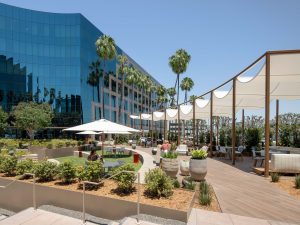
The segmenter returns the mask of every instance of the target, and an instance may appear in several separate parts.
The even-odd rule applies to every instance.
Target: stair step
[[[0,215],[0,221],[6,219],[7,217],[8,216],[2,215]]]

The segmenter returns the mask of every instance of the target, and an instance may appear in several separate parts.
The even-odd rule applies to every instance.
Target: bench
[[[300,173],[300,154],[272,154],[271,157],[271,162],[270,169],[273,171],[271,172],[286,173]]]

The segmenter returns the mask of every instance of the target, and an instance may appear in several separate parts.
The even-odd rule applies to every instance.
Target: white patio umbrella
[[[128,132],[137,133],[135,132],[140,132],[140,131],[126,126],[115,123],[105,119],[101,119],[96,121],[84,124],[69,128],[62,130],[65,131],[89,131],[102,132],[102,155],[104,152],[104,134],[109,132],[111,133]]]
[[[110,131],[106,132],[99,132],[98,134],[102,133],[107,134],[133,134],[131,132],[125,131]]]
[[[91,131],[81,131],[83,132],[79,132],[75,134],[82,135],[94,135],[101,134],[99,132]]]

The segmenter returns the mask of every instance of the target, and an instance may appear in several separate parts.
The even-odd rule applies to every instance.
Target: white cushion
[[[296,173],[300,173],[300,154],[272,154],[271,159],[271,170],[275,172]]]

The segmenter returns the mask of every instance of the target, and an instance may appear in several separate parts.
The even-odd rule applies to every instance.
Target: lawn
[[[126,155],[116,155],[118,156],[112,155],[104,155],[104,160],[107,162],[112,162],[120,160],[125,162],[125,164],[129,163],[133,165],[135,169],[135,171],[138,171],[142,165],[141,161],[137,164],[133,163],[133,155],[130,156]],[[85,165],[86,159],[82,157],[80,158],[76,156],[66,156],[68,157],[63,157],[57,158],[55,159],[62,163],[63,162],[69,161],[75,164],[76,165]]]

